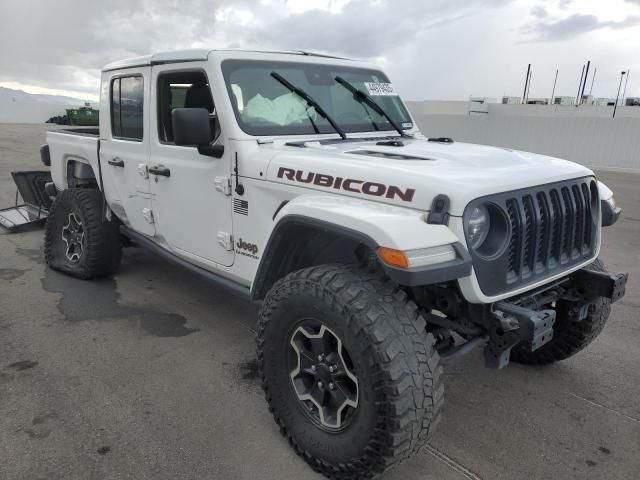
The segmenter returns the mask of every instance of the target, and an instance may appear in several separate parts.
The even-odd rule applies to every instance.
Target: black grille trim
[[[509,228],[507,243],[501,253],[489,259],[483,257],[472,250],[470,252],[478,282],[483,293],[488,296],[496,296],[539,281],[557,274],[593,257],[597,249],[600,206],[596,181],[592,176],[568,181],[560,182],[483,197],[470,202],[465,211],[463,221],[466,229],[468,217],[476,206],[485,203],[494,204],[504,212]]]

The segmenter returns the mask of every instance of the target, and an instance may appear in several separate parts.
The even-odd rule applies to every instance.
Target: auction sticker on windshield
[[[384,83],[364,82],[370,96],[396,96],[397,94],[395,91],[394,86],[390,83]]]

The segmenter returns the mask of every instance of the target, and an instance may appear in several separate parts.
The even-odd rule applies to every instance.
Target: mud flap
[[[12,233],[37,226],[43,225],[46,220],[52,202],[45,190],[45,184],[52,182],[50,171],[25,171],[11,173],[17,188],[14,206],[0,210],[0,225]],[[19,204],[17,199],[20,197],[23,203]]]

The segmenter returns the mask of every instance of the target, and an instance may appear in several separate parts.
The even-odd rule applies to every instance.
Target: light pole
[[[616,100],[614,105],[613,116],[612,118],[615,118],[615,116],[617,108],[620,92],[622,82],[623,78],[626,73],[626,71],[622,71],[621,74]]]
[[[558,72],[559,70],[557,68],[556,72],[553,87],[550,104],[552,105],[556,102],[554,102],[554,98],[556,86],[558,76]]]
[[[629,77],[630,77],[630,69],[628,69],[627,72],[625,80],[625,86],[623,90],[622,97],[621,106],[624,106],[625,102],[624,101],[625,99],[627,86]]]

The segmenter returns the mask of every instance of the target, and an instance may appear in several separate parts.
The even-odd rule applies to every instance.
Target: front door
[[[108,97],[110,104],[108,110],[108,118],[101,118],[100,160],[105,194],[111,208],[122,221],[137,232],[150,236],[155,235],[155,227],[151,212],[151,199],[149,179],[146,173],[149,156],[150,134],[149,129],[150,77],[151,69],[146,67],[127,70],[127,74],[119,74],[102,79],[110,85]]]
[[[172,139],[171,110],[175,108],[207,108],[210,112],[212,129],[219,141],[221,137],[204,65],[193,63],[189,70],[176,70],[170,65],[153,66],[152,77],[152,98],[158,99],[150,115],[152,119],[149,172],[152,207],[158,233],[175,253],[194,262],[212,266],[218,265],[231,266],[234,259],[233,244],[231,240],[232,224],[231,194],[226,186],[231,175],[231,159],[228,150],[221,159],[199,154],[196,147],[176,146]]]

